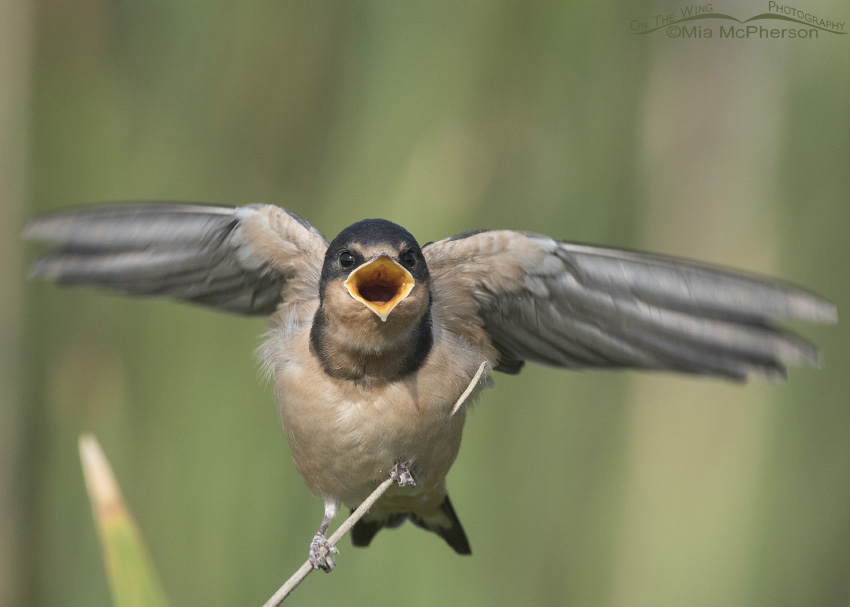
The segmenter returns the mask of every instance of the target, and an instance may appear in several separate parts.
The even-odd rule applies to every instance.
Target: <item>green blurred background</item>
[[[482,1],[463,3],[79,0],[3,0],[0,6],[0,475],[0,602],[4,605],[107,605],[110,598],[75,447],[79,433],[93,431],[110,457],[174,605],[260,605],[303,561],[323,510],[293,470],[269,386],[261,382],[254,356],[265,324],[170,302],[138,301],[25,281],[26,268],[38,251],[19,242],[22,224],[36,214],[89,202],[135,198],[278,204],[301,214],[329,237],[361,217],[384,217],[405,225],[423,242],[482,227],[537,231],[561,238],[648,249],[739,267],[801,283],[847,309],[850,190],[850,37],[824,33],[812,40],[682,40],[629,34],[631,20],[679,10],[684,3]],[[452,499],[473,545],[474,557],[458,558],[436,537],[409,526],[380,535],[368,550],[353,549],[346,538],[334,574],[310,576],[291,599],[301,605],[562,604],[596,606],[847,606],[850,599],[850,408],[847,401],[848,323],[830,327],[796,327],[824,349],[824,370],[794,370],[786,385],[744,385],[634,373],[569,373],[531,366],[518,377],[500,376],[471,416],[460,458],[449,477]],[[850,6],[837,0],[813,0],[799,7],[833,20],[850,22]],[[766,1],[729,2],[712,8],[743,19],[766,10]]]

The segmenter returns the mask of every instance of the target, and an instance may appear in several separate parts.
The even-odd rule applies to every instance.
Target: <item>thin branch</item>
[[[484,360],[480,365],[476,373],[467,387],[455,403],[451,411],[450,416],[453,416],[459,409],[466,400],[477,385],[484,371],[488,364],[488,361]]]
[[[395,481],[393,478],[387,478],[373,492],[339,527],[328,540],[329,546],[334,547],[351,528],[360,520]],[[308,559],[281,587],[262,607],[278,607],[296,587],[302,581],[310,574],[313,568]],[[476,387],[488,363],[483,361],[467,387],[452,408],[450,415],[454,415]]]
[[[330,546],[335,546],[342,538],[368,511],[395,481],[389,477],[379,485],[373,492],[340,526],[327,541]],[[264,607],[277,607],[313,569],[309,558],[283,585],[264,605]]]
[[[342,538],[369,510],[372,506],[395,481],[393,478],[389,478],[380,484],[376,489],[340,526],[332,535],[328,541],[330,545],[335,546]]]

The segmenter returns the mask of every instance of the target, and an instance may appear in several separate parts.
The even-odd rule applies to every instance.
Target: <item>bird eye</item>
[[[417,259],[415,253],[411,250],[409,250],[403,254],[401,258],[402,263],[408,268],[412,269],[416,265]]]
[[[344,268],[348,268],[354,265],[355,261],[354,257],[351,253],[347,251],[343,251],[339,256],[339,260],[340,266]]]

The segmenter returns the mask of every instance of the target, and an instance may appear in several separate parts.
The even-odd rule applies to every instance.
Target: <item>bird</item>
[[[572,370],[597,368],[663,371],[743,381],[754,375],[782,381],[788,365],[820,366],[819,349],[776,324],[777,319],[836,323],[837,307],[820,297],[788,283],[674,257],[559,240],[533,233],[501,229],[469,231],[420,246],[408,230],[385,219],[364,219],[344,228],[331,242],[301,216],[274,205],[225,206],[198,203],[134,202],[85,206],[36,218],[26,226],[23,237],[53,246],[32,265],[31,276],[65,285],[88,285],[130,295],[174,298],[236,314],[267,316],[269,329],[258,358],[273,379],[281,419],[296,469],[324,506],[324,516],[308,550],[313,569],[332,570],[336,548],[327,543],[327,528],[343,506],[354,509],[388,476],[394,485],[352,529],[352,544],[367,547],[381,529],[397,527],[406,521],[438,535],[461,556],[471,554],[470,544],[446,490],[446,476],[459,452],[467,410],[483,388],[491,386],[493,372],[518,374],[526,361]],[[471,397],[455,408],[461,396],[471,387]]]

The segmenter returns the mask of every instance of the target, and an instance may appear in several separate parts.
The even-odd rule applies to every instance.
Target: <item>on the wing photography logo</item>
[[[632,20],[629,25],[632,34],[645,35],[663,31],[668,38],[692,39],[704,39],[809,40],[834,35],[847,35],[846,21],[828,18],[806,9],[770,0],[767,4],[767,11],[745,19],[715,11],[714,3],[690,4],[675,11]]]

